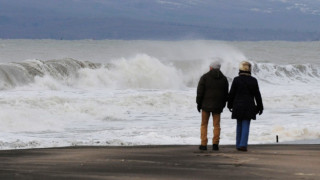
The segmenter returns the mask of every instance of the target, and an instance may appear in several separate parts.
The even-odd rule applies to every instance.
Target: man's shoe
[[[212,146],[212,150],[218,151],[219,149],[218,144],[213,144]]]
[[[247,151],[247,147],[240,147],[236,149],[239,151]]]
[[[199,150],[207,150],[207,146],[200,145],[199,148]]]

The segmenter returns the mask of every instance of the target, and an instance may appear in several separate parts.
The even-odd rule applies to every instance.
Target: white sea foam
[[[222,59],[222,70],[231,82],[233,77],[237,75],[238,63],[246,58],[245,54],[235,47],[224,42],[210,42],[188,41],[184,42],[114,41],[80,41],[81,46],[75,49],[75,44],[69,48],[70,42],[57,42],[48,40],[46,49],[53,60],[42,59],[26,60],[15,62],[3,62],[0,66],[0,110],[0,149],[7,149],[85,145],[135,145],[158,144],[199,144],[199,137],[200,115],[197,111],[195,101],[197,83],[201,75],[209,70],[208,66],[214,59]],[[261,62],[252,55],[249,60],[253,63],[253,76],[258,78],[265,108],[264,114],[251,124],[250,143],[270,143],[275,142],[275,135],[279,136],[281,142],[295,141],[302,144],[305,139],[320,139],[319,109],[320,105],[320,83],[319,64],[306,60],[296,63]],[[221,123],[222,128],[221,139],[221,144],[233,144],[235,140],[235,120],[230,120],[230,111],[224,110]],[[99,60],[105,55],[100,46],[112,48],[118,53],[124,51],[126,55],[122,57],[111,56],[106,60]],[[75,51],[81,54],[82,50],[95,55],[83,55],[86,59],[75,57],[69,54],[67,58],[54,59],[57,53],[66,54]],[[42,47],[34,41],[19,40],[35,52]],[[143,53],[131,53],[134,45],[141,47]],[[18,55],[26,59],[31,59],[25,52]],[[0,59],[6,59],[8,54],[0,55]],[[253,46],[261,46],[261,42],[256,42]],[[18,40],[13,40],[17,44],[11,48],[18,47]],[[209,129],[209,139],[213,132]],[[64,47],[56,50],[57,45]],[[146,43],[148,48],[141,44]],[[90,56],[96,57],[91,60]]]

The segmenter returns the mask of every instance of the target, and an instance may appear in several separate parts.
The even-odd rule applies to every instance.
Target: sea
[[[221,70],[227,77],[230,85],[238,73],[239,63],[245,59],[253,64],[252,75],[258,79],[265,109],[262,115],[251,122],[249,144],[275,144],[278,135],[278,143],[309,144],[320,144],[320,41],[308,42],[265,41],[250,42],[201,40],[161,41],[151,40],[50,40],[0,39],[0,149],[19,149],[76,146],[125,146],[148,145],[199,145],[201,116],[196,107],[196,88],[201,75],[209,71],[209,64],[217,59],[222,62]],[[220,144],[231,145],[235,144],[236,120],[232,119],[229,110],[225,108],[221,117],[221,133]],[[211,145],[212,131],[212,119],[210,119],[208,139]]]

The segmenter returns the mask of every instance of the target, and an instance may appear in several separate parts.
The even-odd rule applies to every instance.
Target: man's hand
[[[260,115],[264,112],[263,111],[262,109],[258,111],[259,116]]]
[[[198,104],[197,107],[198,112],[200,113],[201,111],[201,105]]]

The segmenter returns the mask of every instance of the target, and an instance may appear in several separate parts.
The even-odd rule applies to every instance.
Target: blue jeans
[[[247,147],[248,143],[249,133],[250,125],[250,121],[252,120],[241,120],[237,119],[237,123],[236,136],[236,148],[245,147]]]

